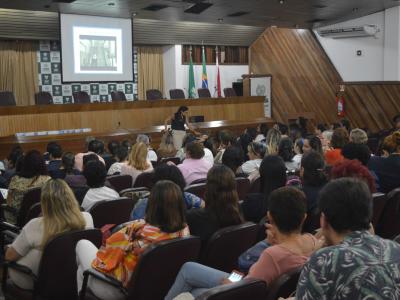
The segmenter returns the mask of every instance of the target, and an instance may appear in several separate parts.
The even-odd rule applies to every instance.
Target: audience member
[[[161,164],[155,168],[153,178],[154,183],[163,180],[169,180],[173,182],[180,187],[181,191],[182,191],[184,200],[186,205],[186,209],[197,208],[204,206],[204,204],[200,198],[193,194],[184,191],[185,186],[186,184],[182,174],[176,166],[172,165],[165,164]],[[131,213],[131,220],[143,219],[144,217],[148,202],[148,197],[139,199]]]
[[[79,175],[82,173],[78,170],[74,168],[75,164],[75,155],[71,152],[65,152],[62,157],[61,160],[61,165],[59,169],[51,171],[49,171],[49,175],[54,179],[64,179],[69,175]]]
[[[399,114],[394,117],[393,118],[393,122],[394,126],[393,128],[393,132],[395,131],[399,131],[400,129],[400,114]]]
[[[6,169],[2,175],[4,179],[4,184],[8,187],[12,177],[16,175],[17,171],[17,165],[18,161],[22,161],[23,156],[23,152],[22,148],[18,145],[13,147],[5,162],[5,165]]]
[[[303,152],[306,153],[307,153],[313,150],[321,154],[322,155],[324,155],[321,141],[317,136],[311,135],[304,138],[303,148]]]
[[[7,200],[7,205],[15,210],[16,215],[8,211],[4,211],[4,215],[8,223],[16,224],[17,219],[16,217],[19,211],[24,196],[27,191],[33,188],[43,186],[43,184],[51,178],[47,174],[47,169],[42,155],[36,150],[32,150],[25,155],[22,160],[21,170],[14,176],[12,178],[9,185]]]
[[[143,134],[139,134],[136,139],[136,143],[144,143],[147,147],[148,149],[147,160],[157,162],[158,160],[157,154],[156,153],[152,148],[150,142],[150,137],[147,135]]]
[[[174,146],[172,133],[170,131],[166,131],[162,136],[161,141],[159,148],[156,153],[159,159],[171,157],[175,157],[177,152],[177,150]]]
[[[254,140],[256,142],[265,142],[266,137],[268,130],[268,125],[265,123],[263,123],[259,125],[257,129],[258,134]]]
[[[83,166],[83,158],[85,155],[92,154],[96,154],[101,162],[105,165],[105,163],[104,159],[100,156],[104,150],[104,144],[100,141],[95,139],[91,139],[88,143],[87,149],[88,151],[84,153],[79,153],[75,155],[75,169],[77,169],[82,172]]]
[[[266,138],[266,151],[265,155],[277,155],[278,153],[279,144],[281,139],[281,135],[280,131],[274,128],[272,128],[268,130]]]
[[[346,129],[346,130],[349,134],[351,130],[351,125],[349,121],[350,120],[344,119],[343,119],[339,121],[339,123],[342,128]]]
[[[332,149],[326,151],[325,154],[325,160],[327,164],[327,165],[331,166],[338,162],[342,161],[344,159],[341,152],[343,147],[348,143],[349,143],[349,136],[348,131],[344,128],[338,128],[334,130],[330,144]]]
[[[357,178],[363,181],[367,184],[369,188],[371,193],[376,192],[376,186],[374,177],[372,176],[367,167],[363,166],[360,161],[356,160],[349,160],[345,159],[337,163],[332,167],[331,172],[331,179],[335,179],[345,177],[352,177]]]
[[[350,142],[357,144],[367,144],[368,140],[368,136],[366,132],[363,130],[359,128],[357,128],[350,131],[350,135],[349,136]]]
[[[241,173],[241,170],[239,170],[239,167],[243,164],[244,160],[243,158],[244,156],[243,152],[241,148],[236,146],[230,146],[225,149],[225,150],[222,157],[222,164],[228,167],[233,171],[235,175],[246,175]]]
[[[191,142],[186,144],[185,148],[186,158],[182,163],[178,165],[178,167],[182,174],[185,179],[187,185],[190,185],[193,181],[206,178],[209,170],[211,169],[212,165],[210,162],[204,159],[204,146],[197,142]]]
[[[248,148],[250,144],[250,143],[254,142],[255,139],[257,135],[257,129],[255,128],[246,128],[245,132],[239,137],[238,141],[244,153],[244,159],[247,160],[249,159],[248,153],[249,149]]]
[[[295,154],[294,152],[294,148],[292,140],[288,138],[282,138],[280,142],[278,150],[278,155],[284,160],[285,164],[286,167],[288,171],[294,171],[299,170],[300,166],[299,163],[294,161],[293,159]]]
[[[147,246],[157,242],[186,236],[190,235],[185,219],[185,212],[183,196],[180,188],[175,184],[167,180],[163,180],[156,183],[151,192],[148,203],[145,220],[138,220],[128,223],[120,230],[107,239],[105,247],[98,249],[90,242],[86,240],[81,240],[77,245],[76,249],[78,268],[78,287],[81,288],[83,281],[83,272],[92,267],[101,272],[121,282],[124,287],[127,287],[136,266],[135,263],[126,263],[128,260],[136,262]],[[95,296],[104,300],[115,300],[124,299],[127,297],[118,289],[94,278],[88,281],[88,286]],[[112,263],[108,263],[111,259]]]
[[[11,245],[6,249],[5,259],[8,261],[15,261],[19,264],[29,268],[34,275],[38,276],[39,267],[43,249],[47,243],[57,235],[68,231],[81,230],[87,228],[93,228],[93,221],[91,215],[88,213],[80,211],[79,206],[72,191],[64,181],[60,179],[50,179],[43,185],[41,193],[41,201],[42,217],[34,218],[24,226],[20,233]],[[22,289],[31,290],[34,288],[33,278],[10,268],[9,272],[12,282]]]
[[[327,130],[323,132],[322,131],[322,135],[323,139],[321,140],[323,151],[324,152],[325,152],[331,148],[331,141],[333,133],[333,130]]]
[[[182,146],[180,149],[179,148],[176,154],[176,157],[179,157],[180,161],[183,161],[186,157],[186,145],[188,144],[196,141],[196,137],[195,135],[191,133],[187,133],[183,139]]]
[[[154,169],[151,163],[147,158],[147,153],[148,151],[147,146],[143,143],[136,143],[132,148],[129,155],[128,162],[121,165],[121,175],[128,175],[132,176],[132,184],[134,185],[136,179],[141,173],[146,172],[150,172]]]
[[[277,123],[272,127],[274,128],[280,132],[281,136],[281,138],[288,138],[289,130],[288,126],[286,124],[280,123],[279,122]]]
[[[301,164],[301,160],[304,152],[303,150],[304,140],[303,138],[297,138],[295,141],[294,146],[294,150],[295,156],[294,154],[293,161],[298,165],[298,169],[299,168]]]
[[[234,134],[231,131],[227,130],[223,130],[218,133],[218,139],[219,145],[217,154],[215,156],[214,161],[217,165],[222,163],[222,157],[225,150],[228,146],[231,146],[236,144],[236,138]]]
[[[296,299],[328,299],[332,300],[375,299],[398,299],[400,283],[400,245],[392,241],[385,240],[368,232],[372,215],[372,203],[371,194],[366,184],[354,178],[343,178],[329,182],[320,193],[319,202],[319,209],[321,213],[321,230],[326,242],[329,246],[314,253],[304,267],[299,280],[296,293]]]
[[[300,191],[294,188],[288,187],[283,187],[271,193],[269,205],[267,230],[268,240],[271,246],[264,250],[258,260],[250,269],[246,278],[251,278],[265,281],[269,285],[281,275],[305,264],[309,257],[317,248],[318,244],[316,239],[310,234],[301,234],[302,226],[306,217],[306,202],[304,194]],[[183,265],[174,283],[165,299],[170,300],[182,293],[189,292],[195,297],[199,296],[209,289],[222,284],[232,283],[228,280],[229,274],[194,262],[190,262]]]
[[[54,142],[55,143],[50,143],[47,147],[49,161],[47,167],[49,174],[50,172],[59,170],[62,164],[61,158],[63,153],[61,147],[58,143]]]
[[[268,199],[272,191],[280,187],[285,186],[287,178],[286,173],[286,168],[283,160],[280,156],[270,155],[264,158],[260,166],[259,172],[260,174],[260,192],[247,195],[241,206],[243,214],[246,220],[257,223],[266,215],[268,208]]]
[[[116,162],[118,161],[116,152],[119,147],[120,147],[120,143],[117,141],[113,140],[108,143],[107,146],[109,154],[108,155],[104,155],[102,156],[105,161],[106,169],[107,170],[109,170],[110,166]]]
[[[350,160],[356,159],[360,161],[364,166],[367,166],[369,161],[371,157],[371,153],[367,145],[363,143],[360,143],[350,142],[343,147],[342,152],[343,157]]]
[[[239,173],[243,173],[248,176],[249,175],[253,173],[258,171],[265,153],[266,149],[265,145],[263,143],[251,142],[247,147],[249,160],[245,162],[241,165]]]
[[[191,234],[200,237],[204,246],[204,244],[218,229],[242,223],[242,218],[239,211],[239,199],[236,188],[236,183],[234,173],[227,167],[223,165],[219,165],[213,167],[208,173],[207,178],[205,196],[204,195],[205,207],[203,208],[196,208],[192,209],[187,212],[187,219]]]
[[[385,143],[387,148],[390,153],[385,159],[385,157],[371,160],[369,167],[379,178],[379,188],[380,192],[387,193],[396,188],[400,186],[400,131],[396,131],[385,139]]]
[[[121,171],[122,165],[127,163],[128,155],[128,150],[127,148],[122,146],[118,146],[118,147],[115,151],[116,162],[113,163],[110,167],[107,172],[107,175],[117,175],[121,173]]]
[[[98,160],[93,160],[86,163],[83,172],[83,174],[86,179],[87,184],[89,188],[84,198],[81,206],[85,211],[89,211],[93,206],[97,202],[104,200],[111,200],[119,198],[119,194],[114,190],[105,186],[106,174],[106,170],[104,164]]]

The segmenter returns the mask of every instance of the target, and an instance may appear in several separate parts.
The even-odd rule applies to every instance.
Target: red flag
[[[220,77],[220,73],[218,59],[218,47],[216,47],[216,59],[217,75],[217,93],[218,97],[221,97],[221,88]]]

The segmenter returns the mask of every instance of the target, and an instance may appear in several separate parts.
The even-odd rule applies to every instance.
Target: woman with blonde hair
[[[266,146],[267,148],[265,153],[266,157],[268,155],[277,155],[279,151],[279,146],[281,139],[281,135],[280,131],[274,128],[270,128],[272,129],[268,130],[266,138]]]
[[[80,230],[93,228],[93,221],[91,215],[88,213],[80,211],[79,205],[72,191],[66,183],[60,179],[51,179],[44,184],[41,193],[41,197],[42,217],[34,218],[24,226],[21,232],[11,245],[6,249],[5,259],[8,261],[17,261],[18,264],[23,265],[31,269],[34,274],[37,275],[43,250],[46,244],[57,235],[63,233],[75,230]],[[33,290],[33,280],[28,276],[10,269],[9,271],[10,277],[14,284],[23,289]]]
[[[136,179],[141,173],[145,172],[149,172],[153,170],[153,167],[151,163],[147,158],[148,150],[147,146],[143,143],[139,142],[134,145],[131,150],[129,155],[128,162],[121,166],[121,175],[130,175],[132,178],[132,185],[134,185]]]

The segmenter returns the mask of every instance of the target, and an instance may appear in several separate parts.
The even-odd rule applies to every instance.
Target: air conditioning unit
[[[375,25],[365,25],[363,26],[339,28],[324,29],[318,30],[317,29],[318,34],[322,37],[339,39],[340,38],[363,37],[375,37],[378,32],[380,32],[379,28]]]

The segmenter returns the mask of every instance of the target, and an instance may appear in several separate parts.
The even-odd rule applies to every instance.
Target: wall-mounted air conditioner
[[[325,29],[317,30],[318,34],[322,37],[339,39],[337,38],[340,38],[363,37],[375,37],[378,32],[380,31],[377,25],[366,25],[362,26],[349,27]]]

